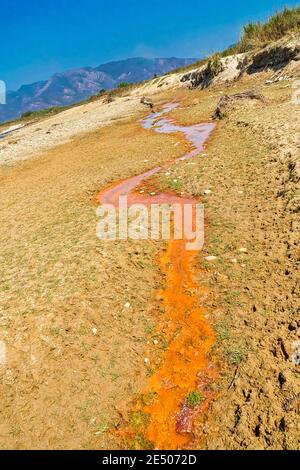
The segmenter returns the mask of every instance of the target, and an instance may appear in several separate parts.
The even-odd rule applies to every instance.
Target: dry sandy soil
[[[300,274],[299,221],[300,201],[299,144],[300,108],[291,103],[291,89],[285,85],[261,86],[261,82],[246,80],[230,89],[236,92],[255,87],[266,96],[266,102],[241,102],[231,109],[227,118],[219,123],[208,148],[207,158],[195,161],[195,166],[183,162],[169,177],[181,180],[184,189],[202,199],[205,204],[208,224],[206,244],[199,267],[203,269],[199,282],[210,289],[211,294],[204,302],[219,337],[212,356],[221,369],[220,395],[211,408],[206,418],[196,426],[196,444],[199,436],[204,436],[204,449],[299,449],[300,404],[299,367],[295,362],[295,353],[299,347],[300,333]],[[213,111],[219,89],[211,93],[194,91],[195,101],[191,96],[182,101],[188,107],[174,113],[179,122],[188,123],[198,121],[209,116]],[[209,254],[217,257],[213,262],[204,261]],[[209,196],[203,195],[207,189],[212,191]]]
[[[2,350],[0,370],[0,449],[57,449],[142,448],[152,444],[143,440],[143,419],[137,419],[138,437],[128,442],[119,431],[132,421],[132,404],[164,357],[165,344],[153,344],[156,316],[164,314],[158,293],[166,281],[159,269],[158,256],[164,244],[155,242],[101,243],[96,237],[95,195],[111,183],[139,173],[185,153],[188,147],[180,136],[156,134],[142,129],[138,120],[147,113],[139,104],[136,96],[121,99],[122,110],[117,110],[119,99],[111,105],[116,111],[105,116],[106,127],[99,128],[103,105],[95,103],[75,108],[80,117],[75,129],[71,110],[23,130],[0,143],[1,161],[9,164],[32,155],[32,143],[23,144],[34,130],[39,136],[39,156],[13,165],[2,165],[0,176],[0,338]],[[154,95],[155,102],[181,101],[181,106],[171,114],[182,125],[210,120],[221,95],[255,88],[266,96],[265,102],[244,100],[233,105],[225,119],[219,122],[204,156],[175,165],[168,180],[160,175],[152,180],[155,187],[168,188],[173,180],[181,182],[176,189],[198,196],[205,204],[207,221],[206,244],[198,259],[198,283],[207,289],[199,300],[216,332],[217,340],[210,357],[220,371],[218,379],[212,385],[217,397],[208,412],[195,422],[189,447],[211,449],[300,449],[300,366],[295,364],[293,343],[300,340],[299,254],[299,146],[300,106],[291,104],[291,81],[264,86],[267,74],[202,91],[178,89]],[[67,142],[41,153],[41,149],[60,142],[46,133],[67,120],[62,139]],[[86,128],[90,106],[94,106],[90,126]],[[146,351],[152,367],[144,363]],[[93,132],[77,135],[85,128]],[[205,261],[212,254],[215,261]]]

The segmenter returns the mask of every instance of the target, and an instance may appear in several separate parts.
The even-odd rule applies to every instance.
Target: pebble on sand
[[[6,352],[6,346],[4,342],[2,341],[0,341],[0,366],[2,365],[6,365],[7,361]]]
[[[218,258],[215,256],[208,256],[204,259],[207,261],[214,261]]]

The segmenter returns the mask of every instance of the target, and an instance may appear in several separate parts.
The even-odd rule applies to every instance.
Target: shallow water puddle
[[[210,387],[211,382],[217,377],[217,371],[209,364],[208,355],[215,341],[214,333],[206,318],[204,309],[199,306],[200,290],[193,280],[193,276],[197,273],[194,266],[198,252],[186,250],[186,240],[171,239],[165,252],[161,258],[161,267],[166,279],[166,288],[161,294],[164,303],[165,313],[157,329],[157,334],[163,335],[168,344],[161,366],[148,381],[144,394],[150,394],[156,398],[151,405],[138,406],[136,410],[149,414],[150,419],[144,431],[144,437],[158,449],[181,449],[187,447],[191,440],[194,418],[207,409],[213,396]],[[162,167],[158,167],[122,182],[100,193],[100,203],[111,204],[117,207],[120,195],[128,195],[128,205],[139,203],[149,206],[153,204],[181,204],[189,203],[196,205],[199,201],[191,197],[181,197],[175,194],[161,193],[152,196],[138,193],[134,190],[145,180],[171,164]],[[162,116],[176,108],[178,104],[172,103],[165,106],[161,112],[152,114],[143,121],[144,128],[167,134],[181,132],[195,149],[175,161],[181,161],[194,157],[204,150],[204,145],[215,126],[211,123],[188,126],[179,126]],[[187,397],[194,392],[197,398],[195,406]]]
[[[0,134],[0,139],[2,139],[11,134],[21,129],[26,126],[23,124],[21,125],[16,125],[12,126],[9,128],[5,130],[1,133]]]

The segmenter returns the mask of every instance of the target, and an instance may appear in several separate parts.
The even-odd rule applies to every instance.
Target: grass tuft
[[[191,392],[188,396],[187,399],[188,406],[191,408],[195,408],[199,406],[204,400],[204,398],[201,392],[196,390],[196,391]]]

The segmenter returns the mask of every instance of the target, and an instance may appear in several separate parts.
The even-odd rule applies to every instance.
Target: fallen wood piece
[[[234,94],[236,95],[224,95],[220,100],[213,116],[214,119],[223,119],[226,115],[226,110],[228,109],[229,105],[235,101],[242,99],[249,99],[253,100],[253,99],[265,102],[265,97],[261,94],[250,90],[245,92]]]
[[[149,99],[145,97],[142,97],[140,102],[142,102],[140,103],[150,107],[152,110],[154,107],[154,103]]]

